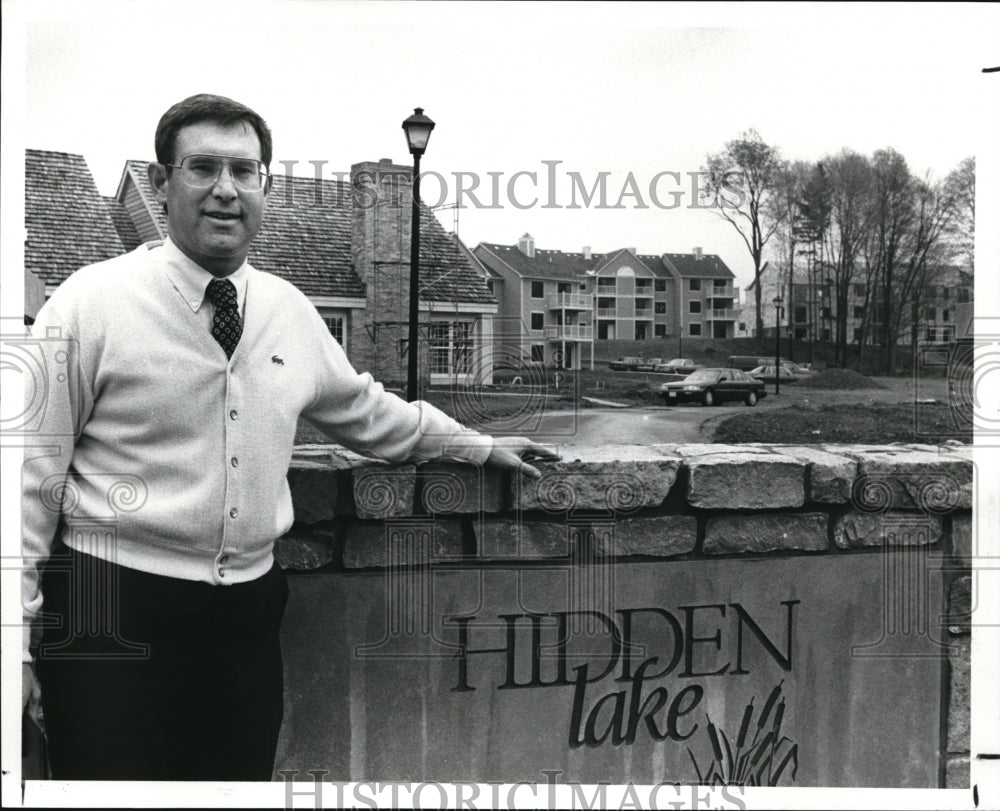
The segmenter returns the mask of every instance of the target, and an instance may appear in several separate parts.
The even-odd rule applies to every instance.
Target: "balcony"
[[[547,302],[548,308],[553,309],[590,310],[593,304],[593,296],[586,294],[560,293],[548,295]]]
[[[652,319],[654,311],[652,306],[648,307],[639,307],[637,306],[635,310],[635,319]]]
[[[598,318],[602,318],[613,319],[617,317],[617,308],[597,308],[596,314]]]
[[[593,328],[589,325],[560,325],[560,326],[545,327],[545,335],[546,339],[560,341],[565,340],[588,341],[592,340],[593,336]]]
[[[733,298],[737,297],[739,288],[732,285],[726,285],[721,287],[709,287],[706,291],[706,297],[711,298]]]
[[[705,318],[707,320],[721,320],[725,321],[732,320],[737,320],[739,316],[739,310],[734,308],[727,308],[723,309],[714,309],[706,311]]]

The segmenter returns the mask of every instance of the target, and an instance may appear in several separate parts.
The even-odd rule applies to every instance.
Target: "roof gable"
[[[48,285],[58,285],[80,267],[109,259],[126,251],[113,222],[106,202],[99,193],[82,155],[42,150],[25,150],[25,269],[34,273]]]

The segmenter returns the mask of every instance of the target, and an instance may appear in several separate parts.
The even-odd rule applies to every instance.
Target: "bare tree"
[[[706,171],[708,180],[704,195],[715,203],[714,211],[733,226],[744,240],[754,264],[754,281],[756,312],[756,335],[760,341],[763,336],[763,313],[761,303],[761,277],[764,248],[773,234],[782,216],[782,210],[775,192],[784,165],[777,148],[765,143],[756,130],[751,129],[741,134],[739,138],[728,142],[722,151],[707,156]]]
[[[975,198],[976,161],[974,156],[963,159],[944,181],[944,190],[953,203],[953,217],[948,236],[956,257],[965,263],[969,271],[974,271]]]
[[[832,277],[835,320],[836,359],[839,363],[846,364],[847,354],[850,288],[860,274],[858,265],[869,226],[868,213],[872,174],[870,163],[866,157],[845,148],[840,154],[823,161],[826,182],[824,188],[829,215],[829,226],[824,231],[824,250],[829,259],[828,270]]]

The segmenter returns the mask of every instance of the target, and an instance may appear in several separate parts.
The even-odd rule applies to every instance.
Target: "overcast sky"
[[[1000,64],[1000,8],[988,5],[732,4],[568,4],[273,2],[201,3],[5,3],[4,37],[24,36],[24,123],[16,130],[4,121],[4,150],[16,145],[84,154],[102,194],[113,194],[126,158],[152,159],[155,122],[170,104],[197,91],[225,94],[251,105],[267,119],[275,135],[274,171],[284,171],[280,161],[297,161],[297,173],[312,174],[311,161],[322,161],[326,177],[355,163],[387,157],[409,164],[401,122],[419,104],[437,124],[421,168],[445,177],[444,185],[431,176],[424,183],[425,201],[456,201],[456,172],[472,172],[481,179],[475,202],[466,195],[458,233],[471,247],[481,241],[512,244],[527,230],[540,248],[608,250],[632,246],[645,253],[682,252],[697,246],[721,255],[745,287],[753,268],[740,237],[710,211],[692,209],[691,173],[701,169],[706,155],[751,126],[790,159],[814,160],[847,147],[866,153],[889,145],[902,153],[916,172],[940,177],[985,143],[979,116],[988,82],[1000,86],[1000,74],[981,74],[982,67]],[[571,204],[571,171],[588,188],[606,171],[606,208]],[[5,71],[18,55],[5,47]],[[450,229],[453,212],[438,215]]]

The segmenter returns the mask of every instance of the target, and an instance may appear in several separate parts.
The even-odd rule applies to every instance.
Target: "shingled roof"
[[[717,255],[703,254],[701,259],[697,259],[693,253],[679,254],[671,253],[662,255],[662,261],[671,265],[682,278],[735,278],[734,274],[728,267]]]
[[[103,198],[107,207],[117,233],[123,245],[125,251],[132,251],[142,243],[138,233],[124,206],[113,196]]]
[[[99,193],[83,157],[75,154],[38,150],[26,150],[25,163],[25,268],[38,276],[48,285],[58,285],[80,267],[108,259],[126,252],[112,219],[108,206]]]
[[[494,243],[480,243],[476,250],[477,257],[487,265],[492,257],[500,260],[524,277],[541,279],[575,280],[585,276],[588,271],[598,270],[609,260],[621,253],[621,249],[604,254],[593,253],[588,260],[583,253],[536,249],[533,257],[529,257],[516,245],[502,245]],[[667,278],[669,275],[657,256],[639,255],[638,259],[650,272],[659,277]]]

